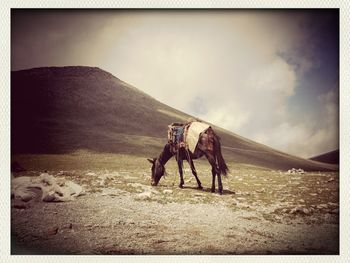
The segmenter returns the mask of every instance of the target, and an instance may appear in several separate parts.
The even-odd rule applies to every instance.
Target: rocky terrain
[[[39,197],[28,202],[12,199],[11,217],[12,239],[12,253],[17,254],[181,254],[339,254],[339,181],[337,172],[311,172],[290,174],[286,171],[264,169],[247,165],[230,163],[231,173],[223,180],[224,195],[209,193],[211,178],[209,165],[205,162],[197,161],[196,165],[204,190],[197,190],[195,181],[187,166],[185,170],[185,189],[177,188],[178,178],[175,161],[170,161],[167,167],[167,176],[162,178],[158,187],[151,187],[149,167],[146,160],[129,156],[112,155],[120,165],[114,169],[72,170],[51,170],[47,172],[55,177],[71,180],[83,187],[84,194],[69,202],[42,202]],[[14,176],[36,176],[40,171],[31,170],[18,173]]]

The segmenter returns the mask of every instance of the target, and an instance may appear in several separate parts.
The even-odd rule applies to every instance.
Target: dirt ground
[[[224,195],[209,193],[211,179],[210,168],[206,164],[198,163],[196,168],[205,190],[197,190],[195,181],[189,170],[185,168],[185,189],[177,188],[178,176],[174,165],[167,166],[168,176],[156,187],[150,187],[150,172],[141,165],[136,169],[123,167],[119,169],[73,170],[48,170],[51,175],[71,180],[83,186],[85,194],[69,202],[50,203],[41,201],[39,191],[36,198],[28,202],[11,199],[11,220],[12,254],[152,254],[156,255],[201,254],[339,254],[339,186],[338,173],[322,173],[288,174],[284,171],[265,170],[254,167],[236,165],[227,178],[223,179]],[[33,170],[17,174],[16,176],[29,175],[39,175],[39,171]]]

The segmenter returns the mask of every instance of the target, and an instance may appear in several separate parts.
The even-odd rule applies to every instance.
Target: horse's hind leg
[[[189,162],[192,172],[192,173],[194,176],[197,182],[198,188],[199,189],[203,189],[203,188],[199,179],[197,175],[196,168],[195,170],[194,164],[192,159],[191,159],[187,162]]]
[[[217,174],[218,179],[218,183],[219,193],[222,194],[223,190],[222,182],[221,177],[221,175],[220,170]]]
[[[218,173],[218,169],[216,165],[216,161],[214,155],[210,153],[206,152],[205,155],[209,162],[212,167],[212,181],[211,192],[215,192],[215,178]],[[220,185],[219,186],[220,188]]]
[[[218,180],[218,189],[220,194],[222,194],[223,190],[222,182],[221,177],[220,171],[216,163],[216,159],[214,155],[210,153],[206,153],[206,158],[207,158],[209,162],[212,167],[212,183],[211,192],[215,192],[215,178],[217,174]]]
[[[214,193],[215,191],[215,182],[216,173],[215,169],[216,171],[215,167],[212,167],[212,181],[211,192]]]

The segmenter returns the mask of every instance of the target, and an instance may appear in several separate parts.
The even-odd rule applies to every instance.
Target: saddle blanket
[[[186,142],[188,146],[188,149],[193,153],[196,147],[199,140],[199,137],[201,133],[206,131],[206,130],[211,126],[207,124],[202,122],[192,122],[189,127],[187,131]]]

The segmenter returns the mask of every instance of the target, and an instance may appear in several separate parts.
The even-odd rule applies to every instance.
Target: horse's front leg
[[[178,168],[180,176],[180,182],[179,187],[182,188],[183,188],[184,183],[183,174],[183,160],[182,162],[181,158],[177,158]]]

